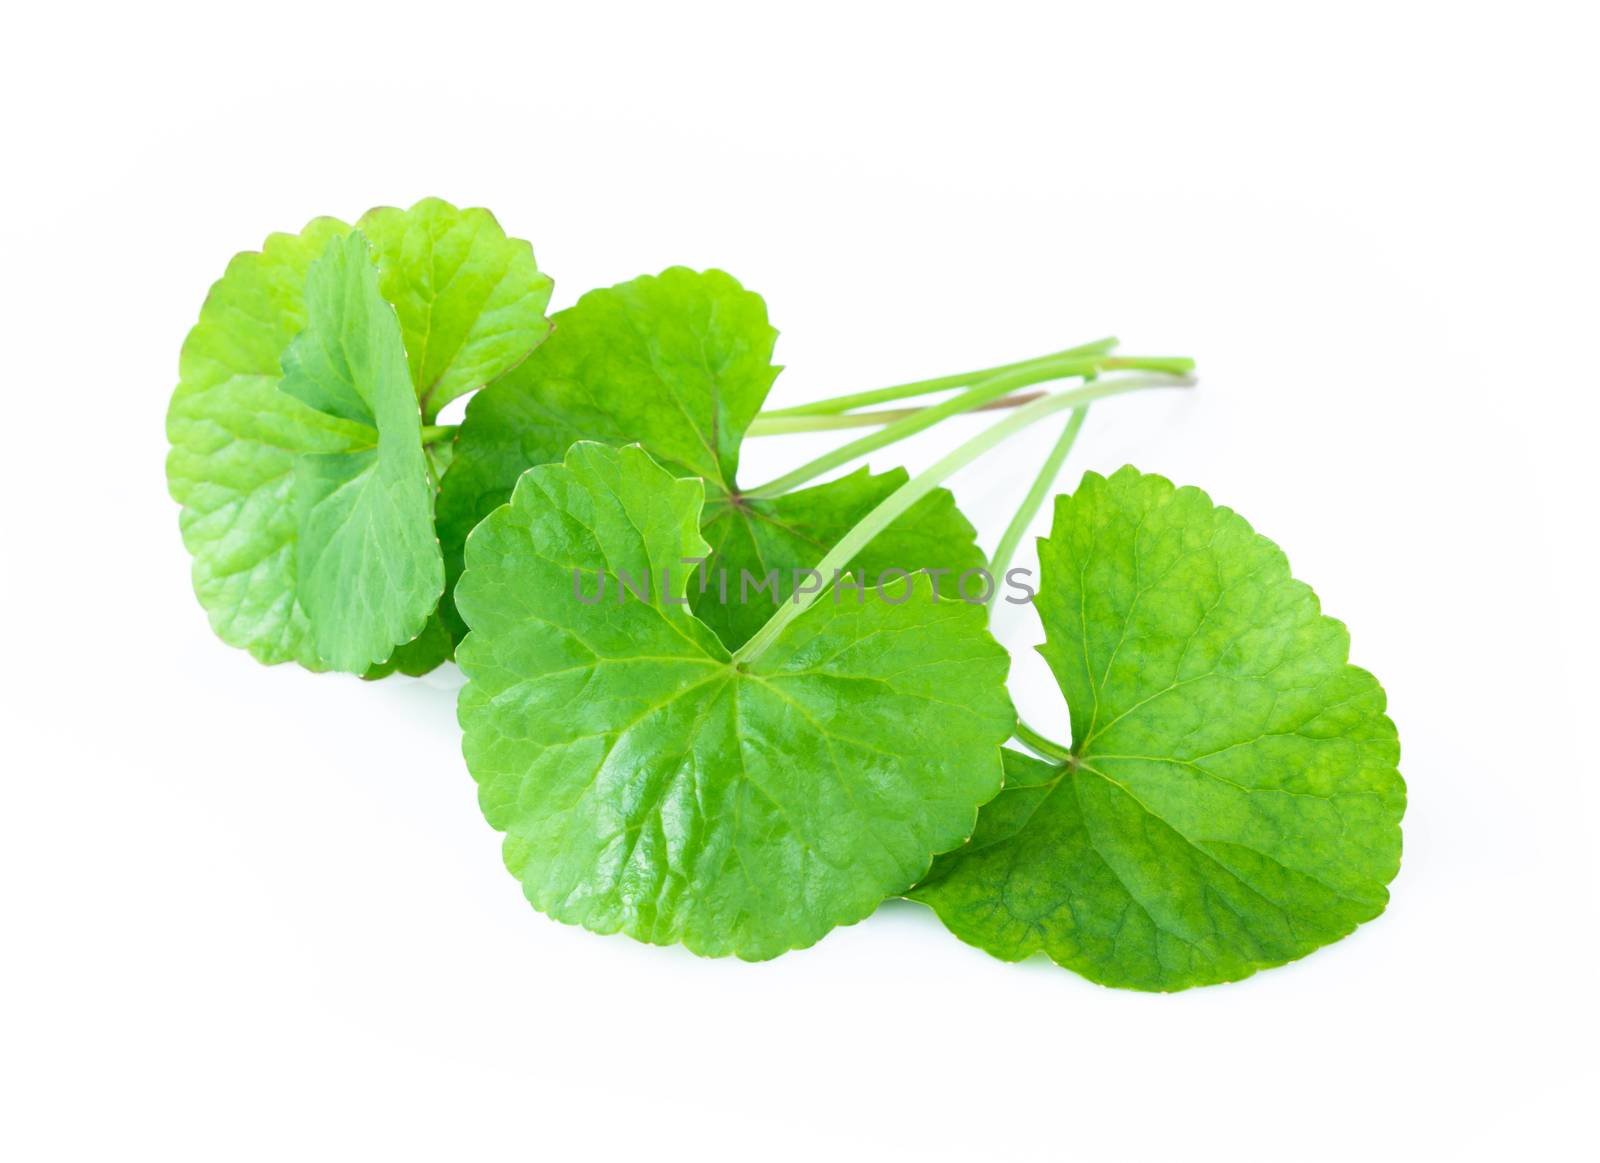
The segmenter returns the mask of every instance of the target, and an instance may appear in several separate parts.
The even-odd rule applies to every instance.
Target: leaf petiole
[[[935,392],[967,387],[999,374],[1020,371],[1065,358],[1106,356],[1119,344],[1116,338],[1107,338],[1046,355],[984,369],[905,383],[878,389],[847,394],[761,413],[766,418],[830,415],[880,403],[885,403]]]
[[[773,496],[785,493],[837,467],[913,435],[949,417],[972,410],[1006,396],[1015,389],[1050,380],[1080,377],[1093,380],[1106,370],[1135,369],[1181,375],[1193,370],[1193,360],[1171,357],[1090,357],[1059,357],[1017,370],[998,373],[956,396],[889,423],[879,431],[850,442],[750,491],[751,495]],[[1125,389],[1113,386],[1082,398],[1096,399]]]
[[[1103,397],[1147,388],[1192,386],[1193,380],[1168,376],[1148,376],[1096,382],[1036,400],[965,442],[887,497],[841,538],[816,567],[825,582],[816,592],[796,593],[732,656],[737,665],[756,660],[795,618],[802,614],[821,594],[829,592],[835,571],[840,571],[879,533],[951,475],[1013,435],[1055,413]]]
[[[1002,579],[1010,562],[1028,527],[1040,509],[1066,458],[1086,417],[1088,409],[1086,405],[1072,410],[1060,438],[1050,452],[1023,501],[1002,535],[990,560],[989,571],[991,578]],[[991,603],[998,592],[998,579],[991,594]]]
[[[746,430],[746,436],[763,436],[808,433],[888,424],[921,413],[928,405],[914,407],[828,415],[783,415],[759,414]],[[1021,406],[1045,395],[1040,391],[1016,393],[971,409],[972,412],[998,411]]]
[[[1070,767],[1076,765],[1076,758],[1070,749],[1054,741],[1034,730],[1019,718],[1015,728],[1015,738],[1031,751],[1043,759],[1064,764]]]

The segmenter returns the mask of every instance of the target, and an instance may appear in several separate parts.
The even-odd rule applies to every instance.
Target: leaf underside
[[[1042,652],[1068,699],[1074,761],[1059,765],[1006,752],[1006,790],[984,809],[972,843],[941,858],[910,896],[930,905],[959,937],[1005,960],[1041,953],[1101,984],[1159,991],[1234,980],[1305,955],[1381,913],[1399,864],[1405,791],[1398,769],[1398,739],[1377,680],[1350,664],[1344,625],[1322,615],[1312,590],[1292,578],[1284,554],[1231,510],[1213,506],[1204,493],[1125,468],[1108,479],[1089,473],[1075,495],[1058,497],[1052,533],[1042,544],[1038,606],[1047,636]]]
[[[302,453],[295,462],[292,491],[297,525],[295,594],[309,619],[315,652],[333,668],[360,673],[388,658],[397,644],[415,639],[436,607],[443,588],[443,563],[432,520],[433,482],[421,439],[421,426],[396,314],[379,293],[376,273],[363,235],[356,231],[330,243],[324,256],[312,264],[307,281],[307,325],[284,354],[281,391],[315,408],[366,426],[367,447],[335,453]]]
[[[639,448],[578,443],[561,464],[533,468],[520,479],[512,499],[478,526],[468,542],[458,601],[472,630],[457,652],[468,681],[459,698],[465,752],[488,822],[505,834],[504,859],[534,906],[559,920],[655,943],[680,942],[698,954],[762,959],[812,944],[832,927],[856,921],[927,872],[932,855],[961,843],[972,830],[977,807],[999,789],[999,747],[1015,721],[1003,686],[1008,658],[987,632],[983,607],[933,598],[927,577],[914,579],[904,604],[818,600],[758,658],[736,666],[717,635],[681,602],[691,573],[679,559],[703,554],[701,481],[676,479]],[[612,571],[672,573],[671,588],[591,605],[577,599],[572,574],[602,566]]]

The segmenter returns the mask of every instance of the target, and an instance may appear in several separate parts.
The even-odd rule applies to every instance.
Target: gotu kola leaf
[[[816,942],[832,927],[857,921],[927,872],[932,855],[960,844],[972,831],[977,807],[1000,787],[1000,745],[1015,723],[1004,685],[1008,659],[986,630],[984,608],[955,600],[935,601],[926,575],[902,583],[902,602],[823,597],[792,622],[764,653],[738,661],[685,603],[690,558],[703,556],[701,480],[674,478],[637,446],[616,449],[580,441],[560,464],[532,468],[469,538],[458,603],[472,629],[456,655],[468,680],[458,704],[466,757],[489,822],[505,834],[504,859],[535,907],[562,921],[655,943],[681,942],[697,954],[763,959]],[[647,599],[614,583],[623,573],[652,579]],[[592,605],[579,596],[591,597],[598,568],[613,580]]]
[[[930,905],[959,937],[1008,961],[1039,952],[1104,985],[1168,991],[1236,979],[1307,954],[1382,912],[1400,859],[1404,785],[1398,771],[1398,739],[1377,680],[1350,664],[1344,625],[1322,615],[1312,590],[1292,578],[1283,553],[1230,509],[1215,507],[1203,492],[1125,468],[1108,479],[1089,473],[1076,493],[1058,498],[1051,537],[1041,542],[1040,614],[1047,634],[1042,651],[1067,697],[1072,729],[1071,754],[1052,764],[1007,751],[1007,789],[984,809],[972,842],[940,859],[911,896]]]
[[[306,325],[305,283],[312,261],[351,227],[323,217],[297,235],[272,234],[260,252],[240,254],[213,287],[181,353],[179,381],[168,414],[170,492],[183,507],[180,524],[193,559],[194,589],[219,636],[268,663],[295,661],[316,670],[331,664],[318,653],[298,590],[298,516],[292,493],[299,457],[357,452],[375,447],[371,425],[339,413],[320,412],[278,389],[282,360],[290,342]],[[517,362],[549,329],[543,311],[550,283],[538,271],[527,243],[505,237],[486,210],[460,210],[431,198],[406,211],[379,209],[363,218],[383,288],[399,312],[403,333],[426,339],[409,379],[416,399],[434,388],[437,401],[499,374]],[[428,630],[396,653],[388,665],[417,674],[450,655],[450,638],[432,621]],[[436,475],[448,461],[448,445],[434,443],[426,450]]]
[[[431,423],[446,404],[496,378],[525,358],[549,334],[550,324],[544,313],[552,290],[551,278],[539,270],[530,243],[507,236],[488,209],[460,209],[438,198],[426,198],[406,210],[383,206],[366,212],[356,225],[370,240],[378,264],[381,290],[400,318],[411,374],[424,423]],[[366,673],[370,679],[393,673],[424,674],[452,656],[454,641],[437,612],[420,634]],[[453,452],[453,443],[437,443],[428,448],[436,477],[441,477]]]
[[[328,416],[278,390],[282,354],[305,323],[305,279],[312,261],[350,228],[334,219],[319,218],[298,235],[272,234],[259,251],[237,255],[212,289],[181,351],[180,382],[169,407],[167,430],[172,447],[166,463],[170,493],[182,506],[180,522],[186,546],[193,557],[193,585],[217,635],[267,663],[295,661],[316,670],[326,666],[315,651],[306,615],[296,596],[295,544],[298,530],[291,492],[296,459],[302,454],[350,451],[371,440],[361,424]]]
[[[443,481],[439,503],[439,529],[451,582],[459,574],[465,537],[482,518],[507,499],[524,468],[559,461],[576,440],[640,444],[674,473],[701,477],[707,490],[701,530],[714,555],[690,596],[695,611],[732,648],[747,640],[792,590],[796,569],[809,569],[856,523],[907,479],[903,469],[875,475],[863,469],[834,481],[777,497],[748,497],[736,481],[741,440],[779,373],[771,358],[776,336],[761,298],[721,271],[670,270],[590,293],[556,316],[554,334],[527,360],[472,399],[458,437],[455,458]],[[929,494],[870,544],[850,566],[875,579],[885,569],[943,569],[953,576],[985,564],[971,528],[946,489]],[[725,601],[719,577],[737,590],[746,571],[757,581],[775,569],[778,583],[765,601]],[[457,637],[465,631],[447,595],[443,610]]]
[[[306,301],[308,324],[284,354],[281,390],[317,410],[366,427],[367,445],[336,452],[304,452],[296,459],[292,489],[297,525],[295,594],[307,614],[314,652],[332,668],[360,672],[388,658],[396,646],[418,636],[436,607],[444,584],[442,556],[433,528],[433,481],[422,443],[421,424],[395,310],[381,297],[364,236],[356,231],[332,241],[308,272]]]
[[[437,198],[426,198],[406,210],[388,207],[372,209],[356,225],[370,241],[378,263],[381,291],[399,314],[410,368],[424,423],[431,423],[445,404],[499,376],[525,358],[547,335],[551,326],[545,314],[553,281],[538,269],[530,243],[507,236],[489,211],[479,208],[459,209]]]

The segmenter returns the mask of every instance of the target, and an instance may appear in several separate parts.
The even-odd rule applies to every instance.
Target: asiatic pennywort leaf
[[[260,252],[238,255],[215,284],[184,346],[168,419],[170,492],[183,508],[180,518],[198,596],[219,636],[266,662],[296,661],[309,668],[366,669],[359,658],[373,654],[373,675],[396,669],[419,674],[449,656],[452,642],[432,608],[418,624],[415,610],[433,584],[436,539],[431,514],[437,479],[449,464],[451,445],[421,432],[423,413],[515,365],[549,330],[543,311],[549,288],[526,243],[506,238],[487,211],[462,210],[431,198],[408,210],[374,210],[361,220],[375,276],[355,265],[354,250],[339,259],[339,286],[325,286],[320,320],[308,319],[307,284],[315,260],[352,232],[337,219],[316,219],[300,235],[271,235]],[[310,321],[317,329],[291,357],[290,346]],[[285,360],[299,369],[284,383]]]
[[[908,478],[902,469],[875,475],[863,469],[834,481],[776,497],[750,496],[736,482],[742,438],[781,370],[771,361],[777,333],[768,321],[764,301],[724,272],[673,269],[587,294],[556,317],[554,335],[523,363],[472,399],[458,437],[455,459],[442,484],[438,526],[451,579],[459,575],[465,537],[484,516],[508,499],[521,472],[532,465],[559,462],[575,440],[640,444],[676,474],[700,477],[707,491],[701,530],[714,553],[705,576],[727,575],[736,586],[745,571],[758,578],[777,570],[776,601],[789,596],[797,569],[810,568],[857,522]],[[875,579],[882,569],[947,569],[954,576],[985,564],[972,528],[942,488],[922,499],[850,564]],[[773,604],[725,602],[714,585],[690,594],[696,612],[731,648],[742,644],[772,614]],[[447,596],[443,609],[457,637],[465,631]]]
[[[1283,553],[1231,510],[1214,506],[1205,493],[1125,468],[1108,479],[1089,473],[1076,493],[1058,498],[1051,536],[1041,543],[1041,585],[1037,603],[1047,636],[1042,651],[1067,698],[1072,728],[1071,758],[1054,764],[1006,752],[1006,790],[984,809],[972,843],[943,857],[910,896],[931,905],[957,936],[1009,961],[1040,953],[1103,984],[1161,991],[1234,980],[1305,955],[1381,913],[1399,863],[1405,788],[1397,769],[1399,745],[1378,681],[1349,662],[1345,626],[1323,615],[1311,588],[1293,579]]]
[[[413,380],[424,423],[432,423],[443,405],[486,384],[523,360],[547,335],[551,326],[545,314],[553,281],[538,269],[530,243],[506,235],[488,209],[459,209],[437,198],[427,198],[405,210],[389,207],[371,209],[356,225],[369,240],[378,263],[381,292],[398,312]]]
[[[617,449],[580,441],[558,463],[527,470],[508,504],[493,511],[468,540],[458,603],[471,628],[456,657],[468,680],[459,702],[465,754],[489,822],[505,834],[504,859],[535,907],[562,921],[655,943],[681,942],[696,953],[762,959],[813,943],[835,926],[855,922],[926,873],[932,856],[964,841],[978,809],[1000,787],[1000,745],[1015,723],[1004,685],[1008,659],[986,630],[984,607],[934,598],[928,577],[913,577],[901,602],[821,598],[756,658],[736,662],[716,633],[687,607],[688,559],[703,556],[701,480],[675,478],[636,446]],[[653,579],[645,596],[617,585],[593,593],[595,570]]]
[[[362,425],[368,441],[361,447],[337,452],[303,453],[295,460],[292,490],[297,528],[295,593],[307,616],[315,653],[332,668],[361,673],[421,633],[443,590],[443,563],[432,520],[434,485],[421,440],[421,424],[395,312],[379,294],[376,271],[360,231],[330,242],[324,255],[311,266],[307,281],[307,325],[284,353],[281,391],[316,409]]]

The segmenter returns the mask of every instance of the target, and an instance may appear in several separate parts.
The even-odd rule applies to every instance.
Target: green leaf
[[[962,842],[972,831],[977,807],[1000,787],[999,747],[1015,721],[1003,686],[1008,658],[988,634],[983,606],[934,599],[927,577],[902,584],[904,603],[818,600],[749,666],[736,667],[721,640],[683,604],[693,567],[681,561],[706,553],[700,530],[703,483],[674,478],[640,449],[577,443],[562,464],[533,468],[520,479],[510,504],[495,510],[472,534],[458,597],[472,631],[457,650],[467,681],[459,700],[465,754],[489,822],[505,834],[504,859],[534,906],[559,920],[656,943],[681,942],[696,953],[762,959],[813,943],[834,926],[856,921],[927,872],[932,855]],[[597,569],[653,576],[647,601],[612,585],[596,605],[579,600],[573,571],[581,571],[587,598]]]
[[[183,507],[181,526],[194,562],[194,587],[218,635],[269,663],[293,660],[315,670],[334,665],[378,673],[422,673],[449,657],[454,642],[437,618],[369,669],[357,663],[387,632],[415,631],[410,590],[432,585],[423,544],[437,535],[411,523],[418,513],[410,430],[421,417],[401,415],[399,392],[383,396],[392,414],[383,425],[337,350],[303,349],[301,373],[279,389],[283,359],[306,322],[306,282],[313,260],[351,227],[324,217],[298,235],[272,235],[261,252],[238,255],[210,294],[182,352],[180,380],[169,410],[169,490]],[[429,198],[407,211],[378,208],[361,219],[378,265],[378,285],[400,316],[404,376],[410,413],[430,410],[515,365],[550,329],[543,312],[551,284],[537,269],[528,243],[506,238],[487,210],[462,210]],[[358,550],[360,530],[374,535],[399,520],[405,535],[372,562],[406,563],[406,571],[380,583],[399,605],[371,608],[376,575],[363,575],[340,599],[334,575]],[[322,334],[339,335],[373,307],[364,278],[326,303]],[[321,636],[342,661],[323,658],[311,628],[302,583],[315,586],[309,602],[324,609]],[[442,438],[424,450],[435,482],[449,465],[454,445]],[[303,518],[316,535],[314,560],[297,548]],[[392,357],[393,319],[381,326]],[[361,616],[346,622],[347,605]],[[389,434],[378,441],[375,424]]]
[[[909,479],[904,468],[873,475],[864,467],[842,478],[770,499],[722,497],[706,505],[701,531],[713,549],[704,593],[696,587],[691,595],[694,611],[733,649],[748,640],[795,589],[795,569],[809,569],[868,513]],[[872,583],[887,571],[927,568],[943,575],[934,578],[944,596],[958,596],[959,579],[966,570],[983,569],[987,560],[976,543],[976,532],[956,506],[950,491],[940,488],[926,496],[870,542],[845,568]],[[730,592],[737,594],[745,571],[756,577],[776,567],[778,580],[772,600],[728,601],[721,600],[721,582],[724,575]],[[975,580],[968,592],[980,597]]]
[[[379,266],[381,289],[400,315],[413,380],[425,421],[431,421],[445,404],[514,368],[550,333],[550,323],[544,314],[552,288],[551,278],[539,271],[529,242],[507,237],[489,210],[459,209],[438,198],[427,198],[407,210],[376,208],[364,215],[357,225],[369,239]],[[426,674],[453,656],[455,641],[441,613],[434,614],[422,634],[363,675],[371,680],[396,672],[413,676]],[[426,446],[435,479],[442,479],[455,453],[453,439]]]
[[[1072,760],[1056,765],[1006,753],[1007,790],[985,809],[971,844],[940,859],[911,896],[932,906],[957,936],[1008,961],[1040,952],[1102,984],[1160,991],[1234,980],[1305,955],[1381,913],[1399,864],[1405,792],[1398,770],[1398,739],[1377,680],[1350,664],[1344,625],[1321,614],[1314,592],[1293,578],[1283,553],[1230,509],[1215,507],[1204,493],[1125,468],[1108,479],[1089,473],[1075,495],[1058,497],[1052,533],[1041,545],[1040,614],[1047,634],[1043,654],[1066,694],[1072,726]]]
[[[324,255],[311,265],[307,280],[307,326],[284,353],[282,391],[325,412],[370,424],[370,447],[339,453],[303,453],[295,463],[293,491],[298,528],[296,594],[308,617],[317,654],[333,668],[360,673],[390,657],[396,646],[416,638],[437,606],[444,582],[442,557],[433,526],[433,478],[422,444],[421,424],[395,310],[382,298],[364,236],[354,232],[330,242]]]
[[[182,507],[180,526],[193,562],[193,587],[218,636],[266,663],[293,661],[317,670],[325,665],[315,651],[305,613],[295,597],[297,523],[291,493],[295,462],[300,454],[348,451],[371,443],[369,429],[357,423],[325,415],[278,390],[282,353],[305,324],[304,285],[311,262],[350,227],[331,218],[318,218],[297,235],[271,234],[260,251],[237,255],[207,296],[199,321],[185,340],[180,359],[180,380],[167,414],[169,491]]]
[[[378,264],[381,291],[399,314],[410,368],[425,423],[431,423],[446,403],[485,384],[517,364],[546,337],[551,326],[544,314],[553,284],[538,268],[529,242],[507,237],[489,210],[459,209],[441,199],[427,198],[407,210],[380,208],[369,211],[356,225],[371,243]]]
[[[811,568],[838,539],[906,479],[900,470],[874,477],[865,471],[777,499],[745,497],[736,481],[741,440],[779,373],[771,358],[776,337],[762,300],[724,272],[674,269],[587,294],[573,307],[557,314],[554,334],[528,360],[477,395],[470,403],[439,498],[439,527],[451,589],[461,570],[463,544],[474,525],[507,499],[524,468],[560,461],[571,444],[582,439],[622,445],[637,441],[673,472],[703,478],[707,496],[703,532],[718,556],[707,566],[708,589],[691,593],[695,609],[731,648],[744,642],[773,613],[771,602],[723,603],[716,579],[723,570],[735,592],[745,570],[758,580],[776,568],[779,600],[791,592],[795,570]],[[984,564],[971,528],[942,488],[918,504],[875,542],[860,561],[875,576],[880,568],[943,568],[958,573]],[[442,609],[457,639],[465,631],[448,593]]]
[[[369,668],[361,675],[365,680],[376,680],[397,673],[414,677],[427,674],[452,657],[454,652],[454,642],[436,609],[422,631],[415,639],[396,648],[388,659]]]

